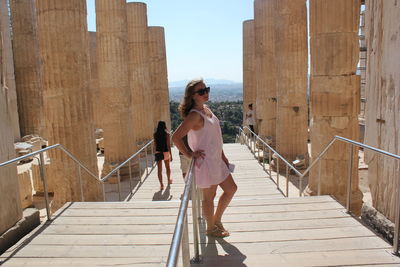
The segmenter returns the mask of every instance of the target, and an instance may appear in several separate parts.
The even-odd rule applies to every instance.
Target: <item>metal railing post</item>
[[[80,188],[81,200],[83,203],[84,199],[83,187],[82,180],[81,171],[81,167],[82,166],[78,165],[78,169],[79,183]]]
[[[106,199],[105,184],[104,182],[103,182],[101,182],[103,191],[103,200],[105,203]]]
[[[142,182],[142,175],[143,175],[141,167],[141,153],[138,154],[138,159],[139,173],[139,178],[141,184]]]
[[[265,166],[265,145],[263,142],[263,159],[262,157],[263,163],[263,170],[266,171]]]
[[[349,161],[348,172],[347,187],[347,191],[346,206],[347,212],[350,213],[351,198],[351,194],[352,188],[351,189],[352,183],[352,178],[353,160],[353,148],[352,144],[349,144]]]
[[[121,184],[120,173],[120,169],[118,169],[117,172],[117,176],[118,188],[118,192],[119,200],[120,202],[122,198],[121,195]]]
[[[52,220],[51,219],[51,216],[49,204],[49,200],[47,188],[47,182],[45,173],[44,162],[43,152],[39,154],[40,159],[39,163],[39,167],[41,179],[43,184],[44,194],[45,200],[46,210],[48,221]]]
[[[299,197],[301,197],[303,184],[303,176],[299,176]]]
[[[394,230],[393,243],[393,252],[395,255],[399,255],[400,243],[399,245],[400,225],[400,176],[398,176],[397,179],[397,187],[396,185],[397,191],[396,202],[394,202],[398,205],[395,205],[396,209],[396,213]]]
[[[286,165],[286,196],[289,197],[289,167],[290,166]]]
[[[322,159],[320,159],[318,165],[319,163],[318,170],[318,182],[317,195],[320,196],[321,194],[321,163]]]
[[[192,200],[192,213],[193,229],[193,233],[194,253],[193,262],[198,262],[200,261],[199,250],[199,218],[199,209],[198,196],[196,188],[195,176],[193,173],[193,179],[191,187],[191,192],[190,192]]]
[[[185,214],[184,222],[183,227],[183,231],[181,244],[182,254],[182,260],[183,266],[190,266],[190,251],[188,231],[188,221],[187,214]]]
[[[277,188],[280,189],[279,180],[279,176],[280,172],[279,167],[279,163],[280,159],[279,158],[275,158],[277,159],[276,163],[277,171],[276,170],[277,176]]]
[[[146,178],[149,174],[148,167],[148,157],[147,148],[146,146],[145,153],[146,157],[145,161],[146,165]]]
[[[130,159],[128,163],[129,175],[129,181],[130,191],[130,195],[132,192],[132,176],[131,165],[131,161]]]
[[[270,149],[268,149],[269,161],[269,175],[271,180],[272,178],[272,169],[271,164],[272,158],[272,154]]]

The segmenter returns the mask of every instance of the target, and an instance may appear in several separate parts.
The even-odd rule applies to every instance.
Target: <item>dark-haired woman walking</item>
[[[164,161],[168,182],[168,184],[172,184],[170,165],[170,161],[172,161],[172,158],[170,142],[170,135],[167,131],[166,125],[164,121],[159,121],[156,132],[154,134],[154,138],[156,149],[155,155],[155,159],[157,163],[158,178],[160,183],[160,190],[164,189],[162,174],[162,161]]]

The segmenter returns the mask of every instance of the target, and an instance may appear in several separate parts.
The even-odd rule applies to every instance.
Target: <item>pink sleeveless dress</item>
[[[199,130],[190,130],[188,133],[188,143],[192,151],[203,150],[205,155],[204,159],[197,158],[194,170],[195,171],[196,183],[199,188],[208,188],[212,185],[216,185],[222,183],[227,178],[230,173],[228,167],[222,159],[222,150],[223,142],[219,120],[211,111],[212,116],[211,118],[199,111],[194,109],[189,112],[198,112],[204,119],[204,127]]]

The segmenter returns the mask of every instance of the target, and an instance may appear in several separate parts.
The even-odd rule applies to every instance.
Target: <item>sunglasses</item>
[[[210,87],[206,87],[202,89],[200,89],[194,92],[195,95],[196,93],[200,95],[201,96],[202,96],[206,93],[208,94],[210,91]]]

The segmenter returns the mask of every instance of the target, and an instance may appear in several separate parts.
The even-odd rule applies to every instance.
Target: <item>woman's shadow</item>
[[[223,238],[219,238],[209,237],[203,234],[200,234],[200,242],[202,254],[201,258],[202,262],[202,266],[217,266],[222,267],[226,266],[233,267],[243,267],[248,266],[244,262],[247,257],[236,247],[228,242]],[[200,229],[200,233],[205,233],[205,226],[203,222],[199,224]],[[221,255],[221,251],[218,253],[217,243],[221,246],[225,253],[225,255]],[[190,266],[197,266],[195,263]]]
[[[170,195],[170,190],[171,188],[169,183],[164,192],[161,190],[158,191],[154,193],[152,200],[153,201],[168,201],[172,199],[172,195]]]

